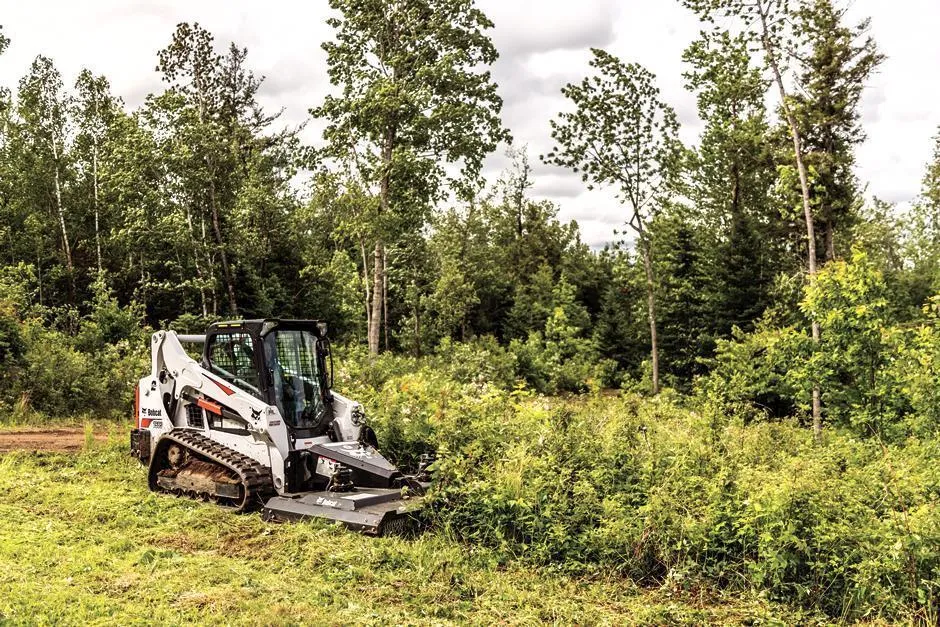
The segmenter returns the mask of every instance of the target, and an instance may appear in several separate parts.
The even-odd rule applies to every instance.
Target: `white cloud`
[[[580,50],[591,47],[606,47],[616,39],[614,24],[622,4],[616,0],[582,0],[578,2],[546,2],[542,0],[516,0],[504,1],[483,0],[478,4],[496,25],[494,41],[505,57],[514,58],[555,50]]]
[[[321,42],[329,38],[326,3],[297,0],[263,3],[240,0],[91,0],[84,2],[48,0],[42,2],[6,2],[0,22],[13,44],[0,59],[0,84],[14,87],[37,53],[51,56],[70,84],[83,66],[110,78],[114,91],[131,106],[139,106],[146,94],[163,89],[155,69],[157,51],[167,44],[178,21],[197,21],[214,33],[221,47],[232,41],[249,48],[249,63],[256,73],[267,77],[260,98],[271,112],[285,107],[284,123],[301,124],[329,88]],[[559,91],[565,83],[579,80],[588,69],[589,47],[604,47],[624,59],[639,62],[658,75],[662,95],[680,114],[683,141],[694,142],[701,129],[696,113],[694,96],[683,89],[681,53],[702,27],[676,0],[478,0],[479,7],[496,23],[493,38],[502,55],[493,71],[505,101],[504,118],[518,144],[528,144],[538,193],[560,204],[562,219],[578,219],[586,242],[597,245],[610,240],[625,212],[610,190],[588,192],[577,175],[538,162],[538,155],[550,149],[549,120],[566,105]],[[903,203],[915,197],[940,119],[940,81],[933,80],[940,58],[940,4],[935,0],[853,0],[851,17],[872,16],[872,33],[888,58],[866,92],[862,112],[869,139],[858,152],[858,173],[872,195]],[[507,164],[503,155],[493,155],[487,162],[487,173],[492,176]],[[321,126],[309,124],[304,136],[313,142]]]

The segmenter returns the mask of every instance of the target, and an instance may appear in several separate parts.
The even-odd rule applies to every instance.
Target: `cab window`
[[[255,366],[254,349],[253,343],[250,335],[245,333],[220,333],[211,337],[207,351],[207,356],[210,371],[226,381],[260,399],[261,398],[259,374]]]
[[[330,415],[325,404],[323,391],[321,387],[321,375],[318,365],[317,339],[311,332],[304,330],[281,330],[265,336],[264,343],[266,362],[270,366],[276,405],[285,419],[295,428],[310,429],[318,432],[325,430],[330,420]]]

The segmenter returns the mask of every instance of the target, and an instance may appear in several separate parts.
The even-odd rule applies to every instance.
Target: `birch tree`
[[[750,41],[762,51],[764,62],[771,75],[779,97],[781,110],[790,132],[800,186],[801,200],[806,229],[807,257],[807,270],[810,282],[814,281],[817,274],[816,232],[812,207],[809,175],[804,152],[804,138],[796,116],[794,104],[786,78],[788,66],[792,52],[788,45],[796,38],[793,29],[794,9],[790,0],[683,0],[684,5],[695,12],[705,21],[712,22],[717,18],[735,19]],[[814,436],[821,439],[822,421],[821,391],[818,382],[814,382],[812,389],[812,416]],[[820,325],[818,320],[811,314],[811,331],[813,342],[818,346],[820,342]]]
[[[39,193],[41,188],[50,190],[41,203],[52,207],[60,238],[60,245],[68,276],[71,290],[70,299],[75,299],[75,273],[68,210],[65,200],[65,181],[67,174],[67,156],[69,133],[69,122],[67,114],[67,100],[61,75],[48,57],[38,56],[33,62],[28,73],[20,82],[16,108],[21,122],[21,135],[24,153],[39,180],[33,181],[31,187]]]
[[[560,113],[551,125],[555,148],[541,159],[547,163],[569,168],[580,174],[589,187],[610,186],[614,188],[620,201],[628,207],[626,223],[636,236],[636,246],[645,271],[652,371],[652,393],[659,393],[659,352],[656,301],[657,284],[649,225],[670,191],[679,162],[678,122],[674,110],[660,98],[654,75],[640,65],[625,62],[601,49],[594,49],[590,65],[596,72],[578,84],[569,84],[561,90],[574,106],[574,111]]]
[[[102,236],[102,192],[101,188],[102,166],[102,156],[109,129],[114,122],[122,105],[111,96],[109,83],[104,76],[95,76],[86,68],[80,74],[75,84],[76,95],[74,100],[72,114],[78,130],[75,141],[76,161],[80,174],[90,188],[90,203],[94,221],[94,234],[96,266],[99,276],[103,271]]]
[[[502,102],[488,69],[499,56],[487,33],[493,24],[471,1],[459,0],[330,0],[330,7],[340,15],[327,21],[335,31],[335,40],[324,43],[331,82],[340,89],[340,94],[328,96],[311,114],[326,121],[324,158],[353,163],[361,179],[380,200],[368,229],[371,242],[373,271],[368,336],[370,354],[378,354],[386,307],[386,245],[398,233],[419,232],[426,223],[430,206],[452,189],[462,195],[477,185],[484,158],[509,137],[499,118]],[[460,174],[452,177],[444,164],[451,164]]]

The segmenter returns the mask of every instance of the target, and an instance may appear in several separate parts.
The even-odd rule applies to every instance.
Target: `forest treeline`
[[[940,141],[926,172],[922,194],[908,209],[869,199],[855,173],[855,150],[866,139],[859,110],[866,85],[883,60],[866,22],[851,23],[836,0],[723,2],[683,1],[707,23],[717,17],[734,32],[708,27],[684,52],[686,89],[695,94],[704,129],[697,146],[681,145],[677,116],[647,69],[596,49],[582,81],[562,89],[569,106],[544,124],[554,148],[546,155],[530,155],[524,146],[509,148],[510,167],[495,181],[481,175],[484,158],[512,141],[500,119],[501,99],[489,69],[499,55],[489,36],[492,22],[470,3],[447,0],[331,0],[333,38],[323,44],[333,92],[309,111],[326,128],[315,147],[258,102],[264,79],[252,71],[250,52],[233,42],[226,47],[198,24],[181,23],[154,57],[165,88],[131,111],[92,68],[67,81],[48,57],[38,56],[18,83],[0,90],[0,361],[38,376],[42,362],[79,362],[108,348],[119,362],[125,353],[114,348],[140,324],[195,330],[214,319],[270,316],[326,319],[340,342],[419,356],[467,340],[512,353],[517,376],[542,393],[618,386],[656,392],[663,386],[687,392],[710,385],[767,416],[806,416],[818,426],[878,402],[879,368],[894,359],[889,327],[904,335],[932,329],[940,266]],[[609,188],[621,202],[623,226],[600,251],[582,242],[577,224],[560,221],[558,205],[533,197],[535,159],[581,174],[587,187]],[[30,391],[33,404],[48,391]]]

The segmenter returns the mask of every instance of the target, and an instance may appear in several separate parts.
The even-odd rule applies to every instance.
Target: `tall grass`
[[[764,622],[775,617],[789,622],[803,617],[751,596],[730,600],[713,591],[676,596],[671,589],[643,590],[619,577],[571,577],[510,562],[494,550],[457,543],[445,533],[431,533],[414,540],[367,538],[320,523],[275,525],[262,522],[258,515],[236,515],[208,504],[148,493],[143,470],[127,457],[121,440],[104,447],[93,448],[75,456],[10,454],[0,458],[0,622],[78,624],[497,624],[541,625],[547,623],[612,624],[721,623]]]

